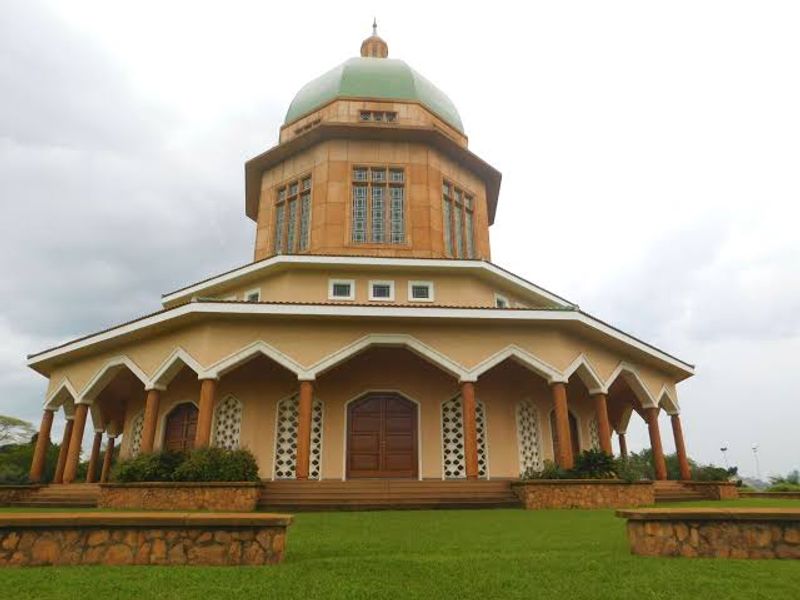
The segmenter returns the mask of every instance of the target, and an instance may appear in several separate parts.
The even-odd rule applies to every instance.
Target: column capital
[[[316,380],[316,376],[314,374],[308,373],[302,373],[297,376],[297,380],[302,383],[303,382],[307,382],[312,383]]]
[[[153,383],[146,386],[145,389],[146,392],[155,391],[161,392],[166,391],[167,387],[167,384]]]
[[[213,381],[218,382],[220,379],[220,375],[199,374],[201,375],[198,375],[198,380],[202,382],[203,381]]]

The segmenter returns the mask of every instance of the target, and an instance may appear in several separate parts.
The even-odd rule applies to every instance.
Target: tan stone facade
[[[247,512],[255,510],[259,493],[258,484],[236,483],[195,483],[151,482],[153,483],[102,484],[97,502],[98,508],[147,510],[198,510],[228,512]]]
[[[586,509],[636,507],[654,504],[655,500],[652,482],[643,482],[629,483],[618,480],[559,480],[557,481],[529,481],[515,485],[515,490],[523,505],[527,510],[550,509]]]

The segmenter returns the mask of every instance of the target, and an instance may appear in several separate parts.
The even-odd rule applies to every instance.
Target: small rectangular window
[[[394,281],[369,281],[369,300],[380,301],[390,301],[394,300]]]
[[[302,180],[302,187],[303,191],[306,191],[311,189],[311,179],[312,178],[308,177]]]
[[[354,289],[355,285],[353,280],[339,280],[331,279],[329,282],[329,295],[328,293],[329,300],[354,300],[355,296]]]
[[[393,183],[404,183],[404,171],[401,169],[390,169],[390,181]]]
[[[504,296],[499,294],[495,294],[495,304],[496,308],[509,308],[510,304],[508,299]]]
[[[433,289],[433,283],[428,281],[409,281],[408,286],[408,300],[411,302],[431,302],[434,300]]]
[[[387,112],[386,115],[386,120],[389,122],[393,122],[396,120],[397,114],[394,112]]]
[[[367,168],[358,167],[353,169],[353,179],[356,181],[367,181]]]
[[[360,114],[360,120],[363,121],[369,121],[371,118],[371,113],[368,111],[361,111]]]
[[[371,170],[372,178],[372,182],[386,182],[386,170],[381,168],[374,168]]]
[[[260,301],[260,289],[254,289],[246,292],[244,296],[246,302],[251,303],[256,303]]]
[[[298,192],[298,184],[299,183],[295,182],[290,185],[289,190],[289,196],[295,196]]]

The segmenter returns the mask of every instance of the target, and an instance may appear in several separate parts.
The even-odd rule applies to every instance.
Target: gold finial
[[[372,35],[363,41],[361,47],[361,57],[384,58],[388,58],[388,46],[384,40],[377,35],[377,20],[374,16],[372,27]]]

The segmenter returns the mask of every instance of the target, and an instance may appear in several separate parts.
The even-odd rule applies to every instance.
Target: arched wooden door
[[[387,393],[373,393],[353,402],[348,406],[347,421],[347,478],[414,478],[418,477],[417,422],[417,409],[414,403],[397,394]]]
[[[180,451],[192,449],[194,445],[197,425],[198,411],[197,407],[191,403],[183,403],[175,407],[168,415],[165,426],[164,445],[164,449],[170,451]]]

